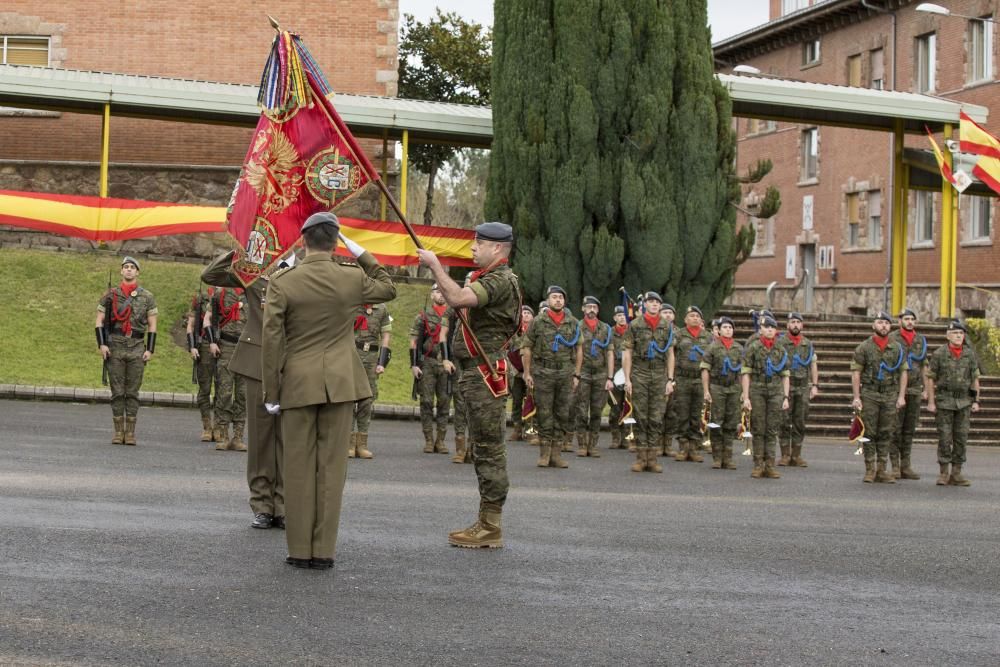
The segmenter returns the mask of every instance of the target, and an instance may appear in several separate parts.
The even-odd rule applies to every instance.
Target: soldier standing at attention
[[[99,351],[108,366],[114,429],[111,444],[137,445],[135,432],[140,390],[145,365],[153,356],[155,349],[158,310],[152,293],[138,285],[139,263],[133,258],[126,255],[121,264],[122,283],[108,290],[98,303],[95,326]]]
[[[890,341],[891,318],[886,312],[878,312],[873,323],[874,334],[855,349],[851,366],[852,378],[853,408],[861,412],[866,434],[872,439],[864,444],[866,474],[862,480],[866,483],[878,482],[895,483],[895,479],[886,468],[890,444],[896,425],[896,412],[904,407],[908,376],[904,351],[901,343]]]
[[[451,375],[452,395],[454,407],[454,426],[456,451],[452,459],[453,464],[472,463],[472,448],[467,446],[468,406],[462,391],[462,360],[471,359],[473,355],[467,350],[464,339],[459,330],[459,322],[457,312],[449,306],[445,314],[445,325],[441,333],[441,339],[445,344],[443,348],[443,368]],[[463,287],[468,286],[474,272],[469,272],[464,279]]]
[[[364,367],[368,375],[372,395],[360,400],[355,409],[349,454],[349,458],[372,459],[374,454],[367,448],[369,427],[374,403],[378,396],[378,379],[388,365],[391,355],[389,346],[391,333],[392,320],[384,304],[366,304],[359,307],[354,319],[354,330],[355,344]]]
[[[927,372],[928,346],[926,337],[915,330],[917,318],[914,312],[907,308],[899,314],[899,329],[890,333],[889,338],[903,347],[908,373],[908,380],[905,396],[906,404],[897,416],[898,422],[891,441],[889,453],[893,476],[897,479],[919,480],[920,476],[914,471],[911,465],[912,442],[919,422],[921,402],[928,399],[928,393],[925,388]]]
[[[447,306],[436,283],[431,288],[431,305],[416,316],[410,331],[410,355],[411,371],[418,384],[421,422],[425,441],[423,453],[449,453],[445,441],[450,404],[450,397],[448,393],[448,374],[443,365],[440,346],[442,327]]]
[[[666,457],[673,457],[673,440],[678,430],[676,395],[674,391],[666,400],[663,422],[663,427],[659,443],[659,454]],[[676,312],[672,304],[664,303],[660,312],[661,318],[670,326],[675,343],[679,332],[675,324]]]
[[[610,406],[609,419],[609,426],[611,433],[611,441],[610,449],[625,449],[623,426],[619,423],[624,405],[624,387],[612,386],[612,394],[607,398]],[[611,374],[613,379],[621,367],[624,344],[624,338],[628,329],[627,319],[624,306],[619,305],[614,308],[612,334],[613,340],[612,345],[614,366]]]
[[[678,330],[675,346],[677,385],[674,394],[677,416],[679,450],[675,457],[677,461],[703,462],[703,457],[699,452],[703,438],[701,431],[704,393],[701,380],[701,360],[711,341],[711,333],[704,328],[704,321],[701,309],[693,305],[688,307],[684,320],[685,326]]]
[[[528,327],[534,318],[534,311],[528,304],[523,304],[521,308],[521,323],[518,332],[511,341],[508,356],[511,362],[510,379],[512,430],[509,441],[524,441],[523,421],[522,416],[524,401],[527,391],[523,378],[523,362],[520,355],[520,348]]]
[[[788,315],[787,331],[781,341],[788,353],[790,366],[790,399],[788,416],[784,425],[781,443],[781,457],[778,462],[779,466],[807,467],[807,463],[802,457],[802,449],[809,410],[810,402],[819,392],[818,380],[819,376],[817,357],[812,343],[809,339],[802,335],[803,319],[799,313],[793,312]]]
[[[723,317],[718,320],[719,338],[710,344],[701,362],[703,393],[703,400],[711,404],[711,418],[720,428],[710,429],[710,435],[714,469],[737,469],[732,457],[733,445],[739,421],[740,405],[740,375],[742,366],[743,350],[742,346],[734,340],[734,324],[730,317]]]
[[[751,477],[776,479],[782,476],[774,468],[775,447],[789,402],[789,358],[786,349],[777,339],[777,323],[771,316],[761,318],[758,338],[747,346],[741,371],[742,398],[743,408],[751,411],[751,430],[754,435],[752,444],[754,463]]]
[[[471,330],[466,331],[463,323],[457,336],[472,341],[473,336],[478,340],[486,359],[481,358],[477,349],[473,357],[459,361],[464,367],[461,382],[466,401],[476,409],[469,413],[468,427],[479,486],[480,503],[478,520],[467,528],[449,533],[449,544],[471,548],[481,547],[502,548],[501,512],[509,489],[506,461],[505,424],[506,392],[498,392],[486,382],[495,382],[489,371],[490,366],[495,369],[498,361],[506,356],[510,339],[517,332],[520,315],[520,290],[517,277],[507,264],[514,239],[511,226],[495,222],[478,225],[472,249],[473,260],[479,268],[471,277],[468,286],[462,288],[450,278],[433,251],[418,250],[421,263],[429,268],[440,286],[446,301],[452,308],[465,308]],[[480,365],[486,366],[486,377],[480,371]]]
[[[602,410],[607,400],[608,393],[613,387],[614,360],[613,333],[609,325],[598,320],[600,302],[595,296],[584,296],[582,309],[584,317],[579,326],[580,334],[577,344],[574,378],[577,382],[575,393],[577,405],[577,431],[578,445],[577,456],[601,457],[598,448]]]
[[[212,393],[212,389],[216,376],[217,358],[211,353],[210,344],[213,340],[211,325],[206,326],[204,316],[209,310],[209,303],[214,292],[209,288],[207,295],[200,293],[193,296],[191,307],[187,315],[186,334],[189,352],[195,363],[196,378],[198,383],[197,402],[203,425],[203,430],[200,438],[201,442],[212,442],[214,438],[213,410],[215,401]],[[218,395],[218,385],[215,390]]]
[[[354,403],[371,393],[368,375],[352,345],[354,316],[359,306],[391,300],[397,292],[386,270],[363,248],[344,238],[345,244],[361,268],[332,261],[339,233],[339,222],[333,213],[323,212],[310,215],[301,228],[306,256],[297,266],[275,272],[268,285],[263,323],[262,368],[265,408],[271,413],[282,413],[287,504],[286,537],[288,552],[287,563],[298,568],[329,569],[334,565],[343,489],[347,471],[347,448]]]
[[[221,287],[215,291],[210,303],[209,318],[213,328],[215,342],[210,344],[211,353],[218,358],[216,382],[217,391],[215,408],[216,420],[214,435],[217,450],[248,451],[243,439],[244,426],[246,419],[246,399],[243,376],[230,370],[229,364],[234,355],[247,319],[246,299],[242,288],[229,288]],[[229,424],[233,424],[230,438]]]
[[[938,459],[940,470],[936,485],[970,486],[971,482],[962,475],[962,468],[966,461],[966,450],[971,414],[980,410],[979,395],[980,390],[978,362],[974,349],[965,345],[966,327],[961,321],[952,321],[947,328],[947,344],[938,348],[931,358],[927,372],[928,410],[936,416],[938,439]]]
[[[650,291],[645,294],[645,313],[631,322],[625,335],[622,363],[625,376],[625,393],[631,397],[635,417],[638,426],[636,460],[630,469],[635,472],[649,471],[662,473],[662,466],[656,461],[663,425],[666,398],[674,391],[674,344],[673,329],[660,315],[662,300],[658,293]]]
[[[525,384],[533,393],[537,412],[536,417],[541,440],[541,448],[537,466],[565,468],[569,465],[561,457],[562,442],[572,427],[569,423],[570,403],[579,380],[573,376],[575,365],[575,347],[580,337],[579,322],[564,309],[566,294],[562,287],[553,284],[547,291],[547,310],[532,322],[525,335],[521,350]]]

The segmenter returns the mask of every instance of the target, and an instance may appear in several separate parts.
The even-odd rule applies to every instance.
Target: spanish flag
[[[967,153],[996,158],[1000,158],[1000,141],[978,124],[962,111],[960,115],[960,149],[963,153]]]
[[[945,161],[943,155],[930,130],[925,126],[931,146],[943,178],[956,187],[956,181],[952,169]]]

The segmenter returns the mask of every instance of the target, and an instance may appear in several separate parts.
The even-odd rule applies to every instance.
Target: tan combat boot
[[[227,445],[227,449],[233,451],[239,451],[243,452],[247,451],[247,445],[243,442],[244,426],[244,421],[232,423],[232,436]]]
[[[211,442],[213,439],[213,426],[211,417],[203,416],[202,418],[203,430],[199,440],[202,442]]]
[[[561,448],[557,439],[550,448],[550,452],[549,463],[550,467],[567,468],[569,464],[561,458]],[[566,440],[563,440],[563,444],[565,444]]]
[[[446,428],[442,428],[438,427],[436,430],[436,435],[434,445],[434,452],[447,455],[449,452],[445,442],[446,432]]]
[[[873,483],[875,480],[876,472],[875,463],[874,461],[866,460],[865,463],[865,468],[866,472],[862,482],[866,483]]]
[[[540,446],[541,444],[540,434],[536,431],[529,433],[525,434],[528,445],[535,446]]]
[[[434,445],[433,434],[430,432],[424,432],[425,444],[423,449],[423,453],[434,453]]]
[[[628,441],[628,452],[633,453],[637,452],[637,447],[636,442],[634,439]]]
[[[638,449],[636,455],[636,461],[631,465],[630,470],[633,472],[644,472],[646,460],[645,455],[646,449],[644,448],[642,449]]]
[[[588,454],[588,442],[589,432],[577,432],[576,435],[578,443],[578,447],[576,453],[577,457],[586,457]]]
[[[500,507],[491,505],[484,505],[480,511],[478,520],[468,528],[450,533],[447,540],[452,545],[465,548],[502,548],[501,511]]]
[[[136,417],[126,417],[125,420],[123,444],[134,446],[137,444],[135,432],[136,426]]]
[[[369,451],[367,447],[368,433],[363,433],[359,432],[357,435],[356,454],[357,458],[364,459],[373,459],[373,453]]]
[[[914,480],[919,480],[921,476],[913,470],[911,466],[911,461],[909,456],[903,456],[901,459],[901,466],[899,472],[899,479]]]
[[[357,432],[351,432],[348,453],[348,458],[356,458]]]
[[[689,441],[688,444],[689,449],[688,454],[688,461],[700,463],[705,460],[699,450],[701,446],[699,441]]]
[[[944,486],[949,484],[950,478],[949,468],[949,464],[945,463],[946,464],[939,464],[940,470],[939,475],[936,481],[936,485]]]
[[[659,448],[650,448],[646,450],[646,469],[655,473],[663,473],[663,466],[657,462],[659,452]]]
[[[539,458],[537,462],[537,467],[549,467],[551,455],[550,457],[552,446],[547,440],[541,444],[539,452]]]
[[[452,458],[452,463],[460,464],[464,462],[466,450],[466,437],[463,435],[455,435],[455,444],[456,450],[455,454]]]
[[[900,454],[897,452],[890,452],[889,456],[889,460],[891,465],[891,469],[887,473],[892,475],[894,479],[899,479],[901,475],[900,474]]]
[[[875,482],[882,483],[887,483],[894,484],[896,480],[893,474],[887,468],[887,462],[883,460],[879,460],[877,466],[875,480]]]
[[[751,477],[757,479],[761,478],[764,473],[764,462],[762,457],[754,456],[754,461],[753,468],[751,472]]]
[[[113,417],[114,431],[111,444],[118,445],[124,444],[124,439],[125,417]]]
[[[791,454],[790,465],[798,467],[808,467],[807,462],[801,456],[802,445],[793,445],[791,449]]]
[[[681,462],[688,461],[689,451],[689,444],[686,440],[678,438],[678,452],[674,455],[675,461]]]
[[[781,478],[781,474],[774,468],[774,459],[771,457],[766,457],[764,463],[763,477],[770,479],[777,479]]]
[[[712,456],[713,462],[711,467],[714,469],[721,469],[723,465],[723,449],[721,444],[717,444],[713,443],[712,452]]]
[[[777,463],[778,466],[786,466],[790,465],[790,445],[785,444],[781,444],[780,448],[781,456]]]
[[[729,470],[734,470],[738,468],[733,458],[733,453],[732,444],[731,442],[724,445],[723,454],[723,468]]]
[[[561,449],[562,452],[573,452],[573,441],[575,437],[575,432],[566,432],[563,436],[562,444]]]
[[[971,481],[966,478],[962,475],[962,464],[952,464],[952,471],[949,480],[950,485],[965,487],[971,486]]]
[[[601,455],[598,449],[599,434],[589,433],[587,441],[587,452],[590,457],[595,458],[600,458]]]
[[[224,451],[229,438],[229,427],[228,423],[216,421],[213,431],[213,438],[216,443],[215,450]]]
[[[510,441],[515,442],[523,441],[524,439],[523,425],[520,423],[513,425],[509,439]]]

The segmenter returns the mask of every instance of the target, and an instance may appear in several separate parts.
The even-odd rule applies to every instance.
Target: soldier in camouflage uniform
[[[122,283],[109,289],[99,301],[95,325],[99,351],[108,368],[114,428],[112,444],[137,445],[135,432],[140,390],[145,364],[152,358],[155,348],[158,309],[152,293],[138,285],[139,263],[134,258],[126,256],[121,263]]]
[[[645,294],[645,313],[631,322],[625,335],[622,363],[625,375],[625,393],[630,396],[637,425],[636,462],[630,467],[633,472],[650,471],[660,473],[662,468],[657,459],[667,397],[674,391],[674,340],[672,327],[660,317],[662,298],[655,292],[650,291]]]
[[[947,335],[948,343],[938,348],[931,357],[927,371],[928,410],[935,415],[938,437],[938,459],[940,470],[936,485],[970,486],[971,482],[961,474],[966,460],[966,450],[971,414],[980,410],[978,359],[973,349],[965,344],[966,327],[961,321],[952,321],[948,326]]]
[[[442,339],[445,343],[443,365],[446,371],[451,377],[451,392],[454,408],[455,454],[452,458],[453,464],[472,463],[472,448],[467,446],[468,408],[461,388],[463,372],[462,364],[472,356],[466,347],[464,339],[460,332],[460,325],[456,311],[449,306],[445,313]],[[474,273],[469,271],[464,280],[463,287],[467,287]]]
[[[734,323],[729,317],[723,317],[718,320],[719,336],[707,349],[701,360],[703,395],[703,400],[711,404],[711,420],[719,427],[710,429],[713,461],[712,469],[737,469],[732,454],[739,420],[740,406],[740,375],[742,366],[743,348],[734,338]]]
[[[214,290],[209,289],[207,295],[200,293],[193,297],[191,307],[186,317],[186,335],[189,352],[195,364],[195,372],[198,385],[197,402],[203,425],[203,430],[200,438],[201,442],[212,442],[214,438],[213,411],[215,402],[212,391],[216,376],[217,360],[210,350],[210,345],[212,341],[211,326],[205,324],[205,315],[209,310],[209,304]],[[216,396],[219,390],[217,385],[215,391]]]
[[[919,480],[920,476],[914,471],[911,465],[912,442],[919,422],[921,403],[928,398],[925,386],[927,369],[928,349],[926,337],[915,330],[917,316],[911,309],[904,309],[899,316],[899,329],[890,333],[889,339],[902,345],[907,363],[908,381],[905,397],[907,403],[897,416],[897,426],[893,433],[889,454],[893,477],[897,479]]]
[[[524,402],[527,391],[523,378],[523,364],[520,354],[520,348],[528,327],[534,318],[534,311],[528,304],[523,304],[521,310],[521,325],[510,344],[508,357],[511,362],[509,378],[512,403],[511,407],[512,429],[509,441],[524,441],[524,428],[522,415]]]
[[[573,389],[578,385],[578,379],[573,376],[575,364],[575,347],[580,337],[579,322],[564,309],[566,294],[564,289],[553,284],[547,291],[547,309],[533,320],[525,335],[521,350],[525,384],[533,393],[536,409],[536,419],[541,441],[541,448],[537,466],[566,468],[569,464],[561,458],[562,443],[572,427],[568,422]]]
[[[574,378],[577,382],[575,393],[577,420],[578,456],[600,457],[598,446],[602,411],[607,399],[608,393],[613,387],[614,360],[613,333],[609,325],[598,320],[600,302],[595,296],[585,296],[582,309],[584,317],[578,328],[580,333],[577,345]]]
[[[678,461],[702,462],[703,458],[699,452],[703,438],[701,427],[704,394],[701,379],[701,359],[711,342],[711,333],[704,328],[704,321],[701,309],[693,305],[688,307],[685,316],[685,326],[677,331],[675,349],[677,385],[674,394],[674,400],[676,404],[678,431],[678,452],[674,458]]]
[[[660,439],[659,448],[659,454],[666,457],[673,457],[673,440],[677,433],[678,428],[676,392],[667,397],[663,421],[663,429]],[[679,331],[675,323],[676,313],[674,306],[665,302],[660,312],[662,318],[670,326],[675,342],[677,339]]]
[[[789,357],[790,369],[790,401],[789,410],[782,430],[780,466],[807,467],[807,462],[801,457],[810,402],[819,392],[818,379],[819,375],[817,358],[812,342],[802,334],[803,320],[801,314],[793,312],[788,315],[787,330],[780,342],[785,345]]]
[[[420,416],[425,441],[423,453],[449,453],[445,441],[449,411],[450,397],[448,393],[449,373],[444,369],[441,347],[443,324],[447,306],[436,282],[431,289],[432,305],[416,316],[410,331],[410,355],[411,371],[417,384],[420,401]]]
[[[742,399],[743,408],[751,411],[751,425],[754,466],[750,477],[778,479],[781,475],[774,469],[776,443],[789,405],[789,357],[784,345],[777,340],[777,323],[772,317],[763,317],[760,322],[759,337],[747,346],[741,371]]]
[[[373,455],[367,446],[370,421],[374,402],[378,396],[378,378],[385,370],[391,356],[389,346],[391,334],[392,321],[385,304],[364,304],[356,313],[354,327],[355,344],[368,377],[373,397],[360,400],[356,403],[350,444],[348,452],[349,458],[372,459]]]
[[[429,267],[440,286],[448,304],[454,308],[465,308],[471,332],[459,332],[459,339],[469,334],[477,339],[486,358],[481,358],[477,349],[476,356],[459,361],[463,367],[462,390],[468,403],[477,407],[470,412],[468,425],[480,496],[479,519],[469,527],[449,534],[449,544],[471,548],[483,547],[496,548],[502,547],[501,513],[509,488],[506,464],[505,429],[506,387],[500,390],[488,371],[507,355],[507,347],[519,324],[521,301],[518,280],[507,264],[513,241],[511,227],[501,223],[486,223],[476,227],[476,236],[472,249],[473,259],[480,268],[473,275],[467,287],[461,287],[451,280],[434,254],[425,250],[418,250],[421,262]],[[479,365],[486,366],[487,376],[480,374]]]
[[[609,419],[609,425],[611,433],[611,441],[610,449],[626,449],[624,427],[620,423],[624,401],[624,386],[614,386],[608,400],[610,408]],[[615,306],[614,315],[614,326],[612,327],[614,363],[612,377],[615,377],[622,364],[622,355],[624,348],[624,338],[628,329],[628,324],[624,306]]]
[[[243,440],[244,427],[246,420],[246,397],[243,376],[231,371],[228,366],[234,354],[246,321],[246,299],[243,288],[220,288],[216,289],[210,303],[209,317],[213,327],[215,342],[210,344],[211,354],[217,358],[215,423],[214,436],[217,450],[248,451]],[[232,435],[228,433],[232,423]]]
[[[896,428],[897,411],[904,408],[908,374],[903,346],[888,339],[892,320],[887,313],[879,312],[875,317],[873,324],[874,334],[856,348],[851,366],[852,376],[853,408],[862,414],[866,435],[871,439],[863,445],[866,471],[863,481],[867,483],[878,482],[895,483],[895,479],[886,467],[892,435]]]

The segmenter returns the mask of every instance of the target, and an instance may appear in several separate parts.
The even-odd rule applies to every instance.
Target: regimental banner
[[[210,232],[224,233],[227,209],[223,207],[201,206],[96,197],[9,191],[0,191],[0,224],[30,229],[95,241],[109,242],[168,235]],[[412,240],[399,223],[340,217],[343,234],[369,250],[383,265],[394,266],[416,265],[418,261]],[[434,251],[445,265],[472,267],[471,250],[475,232],[471,230],[415,225],[414,229],[428,249]],[[351,257],[343,247],[338,247],[338,255]],[[264,246],[275,241],[264,238]]]

